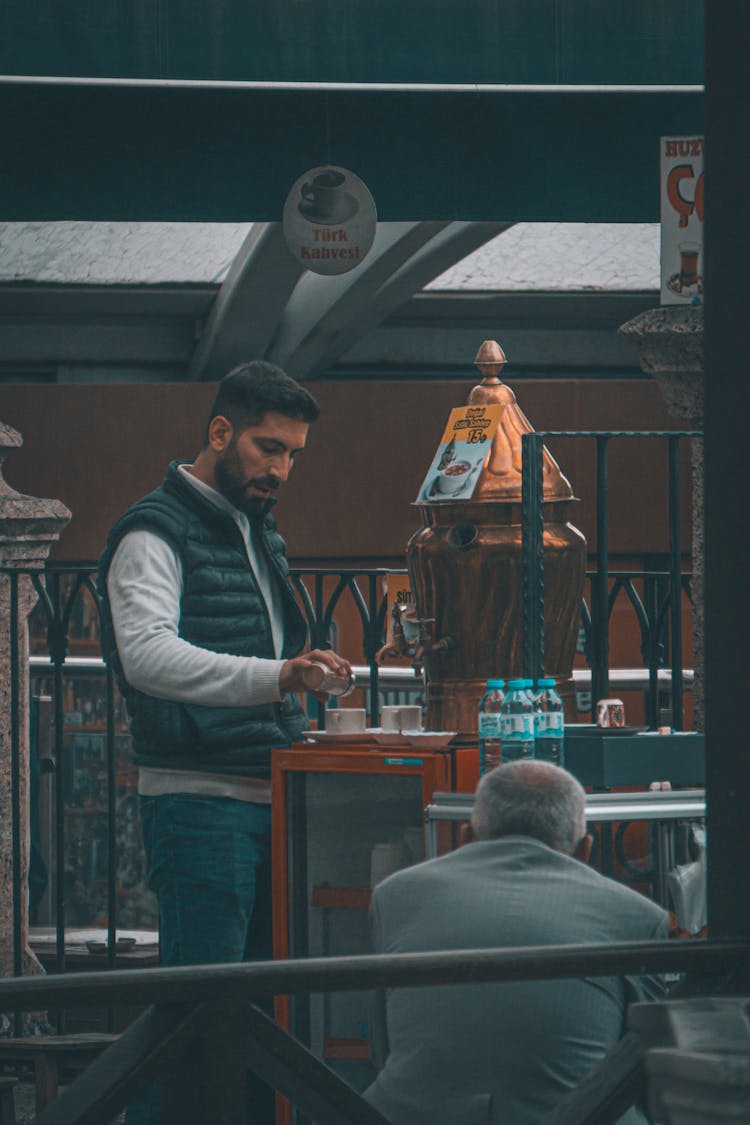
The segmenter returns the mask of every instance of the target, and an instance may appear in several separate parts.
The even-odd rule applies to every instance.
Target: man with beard
[[[159,900],[161,960],[166,965],[234,962],[271,956],[270,850],[270,757],[272,748],[290,745],[308,724],[293,693],[304,689],[303,675],[312,662],[324,663],[336,674],[351,675],[351,665],[330,650],[303,653],[307,628],[289,582],[284,543],[269,512],[320,410],[314,398],[282,370],[262,361],[239,366],[222,381],[209,418],[204,446],[192,464],[170,463],[163,484],[136,504],[114,525],[99,564],[103,649],[116,674],[129,710],[134,751],[139,768],[140,807],[149,881]],[[267,1089],[256,1097],[252,1121],[262,1125],[273,1122],[273,1102]],[[128,1123],[159,1121],[153,1090],[145,1104],[130,1108]]]

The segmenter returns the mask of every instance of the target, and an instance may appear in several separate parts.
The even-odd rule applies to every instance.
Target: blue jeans
[[[271,807],[230,799],[186,794],[140,798],[143,839],[148,865],[148,883],[158,896],[160,923],[160,951],[162,965],[179,965],[237,962],[272,958],[270,835]],[[250,1075],[251,1125],[274,1125],[273,1091]],[[129,1105],[125,1125],[161,1125],[158,1106],[158,1086],[148,1088],[142,1101]]]

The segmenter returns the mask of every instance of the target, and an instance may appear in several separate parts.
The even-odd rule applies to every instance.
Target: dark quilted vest
[[[183,480],[175,461],[169,466],[163,485],[135,504],[113,527],[100,560],[98,584],[102,602],[102,647],[106,661],[111,662],[128,707],[135,755],[140,763],[171,768],[242,774],[262,778],[270,777],[270,749],[291,744],[308,724],[294,696],[287,696],[281,703],[242,707],[208,707],[157,699],[133,688],[125,682],[116,648],[106,584],[111,559],[122,537],[130,530],[147,529],[158,534],[173,546],[183,565],[183,589],[179,635],[187,640],[211,651],[236,655],[275,658],[268,612],[247,557],[244,541],[234,521]],[[289,584],[284,543],[270,514],[261,519],[259,538],[269,558],[271,573],[283,592],[284,618],[284,660],[293,657],[305,647],[306,626]]]

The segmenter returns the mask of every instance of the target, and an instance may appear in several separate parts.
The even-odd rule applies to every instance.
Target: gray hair
[[[474,836],[479,840],[490,840],[509,835],[530,836],[565,854],[572,855],[586,831],[585,810],[585,792],[577,780],[568,772],[548,762],[532,760],[508,762],[492,770],[483,777],[477,789],[471,819]]]

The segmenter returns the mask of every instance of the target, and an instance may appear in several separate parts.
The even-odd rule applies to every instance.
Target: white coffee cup
[[[342,708],[326,710],[326,730],[334,733],[345,734],[362,733],[366,728],[366,710],[358,708]]]
[[[401,624],[405,640],[409,644],[416,642],[419,638],[419,622],[415,607],[406,607],[401,614]]]
[[[454,461],[438,474],[437,487],[439,492],[445,494],[455,493],[464,487],[469,474],[472,468],[471,462],[467,461]]]
[[[381,708],[381,729],[385,731],[420,730],[422,725],[422,708],[418,705],[387,705]]]

